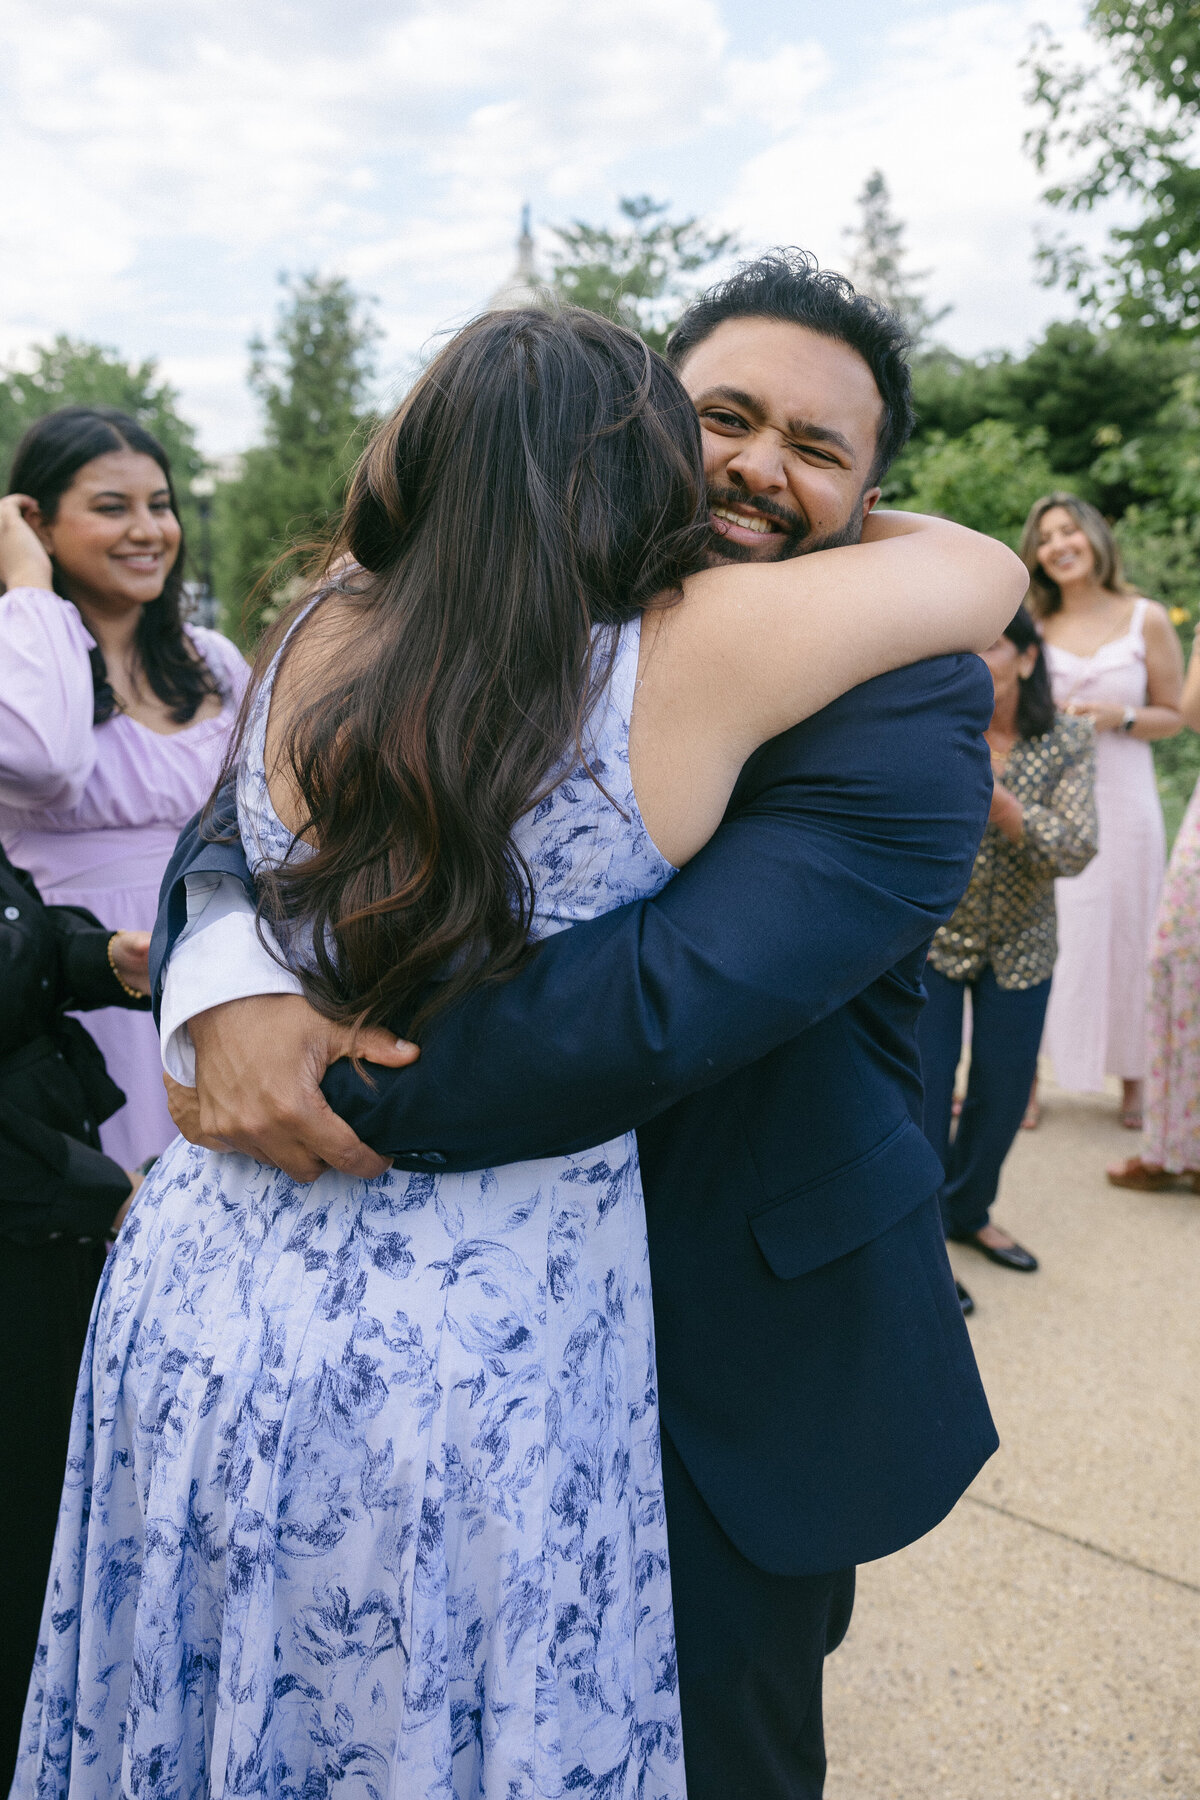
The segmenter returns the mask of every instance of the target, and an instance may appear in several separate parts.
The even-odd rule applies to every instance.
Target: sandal
[[[1166,1168],[1146,1163],[1139,1157],[1127,1158],[1124,1163],[1109,1168],[1106,1172],[1108,1182],[1113,1186],[1147,1192],[1156,1192],[1164,1190],[1176,1180],[1176,1176]],[[1195,1187],[1197,1177],[1193,1175],[1192,1180]]]

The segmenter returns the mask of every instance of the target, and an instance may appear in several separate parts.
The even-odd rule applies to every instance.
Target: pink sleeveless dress
[[[185,627],[224,693],[221,712],[171,734],[159,734],[123,714],[93,726],[93,681],[88,657],[94,642],[75,607],[52,592],[22,587],[0,597],[0,839],[13,862],[31,872],[46,903],[85,907],[111,928],[152,929],[159,886],[181,828],[208,798],[220,769],[249,672],[237,646],[216,631]],[[88,1013],[83,1021],[103,1052],[110,1074],[127,1095],[126,1104],[100,1127],[105,1153],[130,1170],[162,1150],[176,1134],[165,1102],[157,1034],[152,1017],[113,1008]]]
[[[1149,947],[1164,876],[1166,854],[1165,833],[1150,744],[1107,730],[1096,735],[1096,799],[1099,824],[1099,853],[1081,875],[1056,882],[1059,947],[1043,1043],[1060,1086],[1073,1091],[1103,1091],[1106,1075],[1132,1080],[1145,1077]],[[1056,704],[1146,705],[1147,689],[1144,624],[1148,601],[1138,599],[1127,631],[1086,658],[1047,642],[1046,653]]]

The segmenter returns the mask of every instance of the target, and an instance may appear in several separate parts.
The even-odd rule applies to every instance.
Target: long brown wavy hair
[[[294,779],[309,854],[294,857],[260,881],[264,915],[311,930],[315,965],[302,976],[312,1002],[332,1018],[412,1029],[477,982],[513,972],[527,951],[533,898],[530,872],[511,840],[513,827],[580,744],[585,717],[611,665],[612,635],[592,628],[619,625],[656,600],[668,600],[703,563],[709,528],[699,430],[694,409],[674,373],[633,334],[584,309],[515,311],[476,318],[443,348],[368,447],[352,479],[342,527],[326,558],[326,577],[347,557],[359,570],[336,579],[339,606],[354,620],[354,667],[330,667],[305,691],[283,738],[279,763]],[[260,684],[302,601],[280,619],[260,650],[254,681]]]
[[[1030,574],[1029,605],[1035,616],[1044,619],[1061,609],[1062,601],[1060,587],[1040,565],[1037,554],[1041,522],[1047,512],[1055,508],[1065,509],[1084,532],[1094,553],[1096,578],[1100,586],[1116,594],[1125,594],[1132,591],[1123,578],[1120,552],[1110,527],[1098,509],[1078,496],[1064,491],[1055,491],[1034,501],[1024,526],[1018,552]]]

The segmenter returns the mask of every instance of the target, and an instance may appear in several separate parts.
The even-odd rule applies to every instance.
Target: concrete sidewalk
[[[978,1301],[970,1329],[1003,1444],[949,1520],[902,1554],[861,1569],[855,1620],[845,1645],[825,1666],[830,1800],[1141,1800],[1153,1795],[1200,1800],[1200,1197],[1185,1192],[1146,1196],[1111,1188],[1104,1167],[1137,1149],[1139,1139],[1119,1128],[1112,1099],[1062,1095],[1047,1089],[1040,1130],[1022,1134],[1009,1161],[994,1217],[1042,1259],[1032,1277],[1002,1270],[968,1249],[954,1247],[955,1269]]]

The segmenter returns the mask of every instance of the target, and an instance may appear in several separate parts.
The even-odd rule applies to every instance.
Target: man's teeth
[[[727,521],[733,524],[756,533],[765,535],[773,532],[775,528],[769,521],[757,515],[746,514],[714,505],[712,509],[713,516]]]

